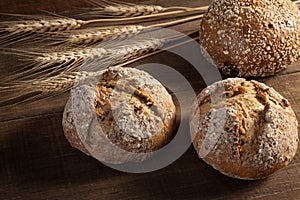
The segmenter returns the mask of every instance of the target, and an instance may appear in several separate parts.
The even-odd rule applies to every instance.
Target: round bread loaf
[[[254,80],[250,81],[240,78],[230,78],[213,84],[205,89],[197,96],[197,100],[193,106],[192,112],[190,118],[190,128],[194,146],[200,158],[213,167],[222,173],[231,177],[242,179],[258,179],[265,178],[279,169],[287,165],[292,159],[297,151],[298,139],[298,123],[295,115],[288,101],[279,94],[273,89],[265,85]]]
[[[251,76],[260,77],[272,75],[285,69],[287,65],[298,60],[300,55],[300,13],[298,8],[294,3],[289,0],[249,0],[245,1],[239,0],[213,0],[213,1],[208,11],[202,19],[200,27],[200,44],[204,53],[212,63],[216,65],[225,75],[234,76]]]
[[[151,153],[161,148],[169,142],[173,135],[173,127],[175,120],[176,110],[171,96],[163,86],[163,85],[147,73],[137,69],[113,67],[103,71],[103,72],[94,84],[87,82],[78,84],[72,90],[72,94],[65,108],[63,120],[63,126],[66,137],[72,146],[80,150],[85,153],[105,162],[116,164],[132,161],[138,162],[144,160],[149,157]]]

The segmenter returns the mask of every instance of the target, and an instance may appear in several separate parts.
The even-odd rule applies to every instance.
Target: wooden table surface
[[[192,146],[174,163],[158,171],[141,174],[132,174],[117,171],[106,166],[92,158],[71,147],[64,136],[62,128],[62,113],[69,94],[65,94],[60,96],[25,105],[21,105],[8,108],[0,108],[0,199],[113,199],[273,199],[300,199],[300,156],[299,151],[290,165],[266,179],[257,181],[245,181],[228,178],[210,167],[198,158]],[[53,12],[64,12],[78,7],[87,6],[83,1],[52,0],[0,0],[0,12],[30,14],[39,13],[41,9]],[[300,64],[296,63],[283,72],[275,76],[266,78],[260,80],[274,88],[289,100],[298,117],[300,116],[300,74],[298,69]],[[136,64],[152,62],[157,62],[169,65],[179,70],[189,78],[195,89],[199,91],[205,87],[202,81],[199,81],[199,77],[194,77],[189,65],[183,60],[169,53],[163,53],[144,60]],[[166,6],[177,5],[194,7],[207,4],[211,1],[197,0],[189,0],[185,1],[175,0],[164,1],[160,0],[150,1],[132,1],[137,3],[155,4]],[[1,77],[9,75],[15,62],[8,56],[1,55],[1,68],[0,72]],[[197,30],[200,21],[195,21],[174,28],[178,30]],[[184,92],[174,86],[173,92],[184,95]],[[0,19],[5,21],[5,16]]]

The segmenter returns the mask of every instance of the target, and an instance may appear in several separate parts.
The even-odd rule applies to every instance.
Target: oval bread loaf
[[[298,139],[298,123],[295,115],[288,101],[273,89],[262,83],[253,80],[247,81],[241,78],[230,78],[213,84],[205,89],[197,96],[197,100],[193,106],[192,112],[190,118],[190,127],[194,146],[200,158],[213,167],[222,173],[234,178],[245,179],[258,179],[265,178],[279,169],[287,165],[292,159],[297,151]]]
[[[213,1],[208,11],[202,19],[200,27],[200,44],[205,54],[209,59],[213,63],[226,75],[243,77],[248,76],[253,76],[260,77],[272,75],[285,69],[287,65],[298,60],[300,55],[300,12],[296,4],[288,0],[213,0]]]
[[[98,78],[95,85],[86,84],[85,86],[78,86],[73,89],[73,94],[65,108],[63,120],[63,124],[65,135],[71,145],[85,153],[105,162],[116,164],[132,161],[138,162],[144,160],[149,157],[151,153],[161,148],[169,142],[173,135],[173,127],[175,120],[176,110],[171,96],[163,86],[163,85],[147,73],[133,68],[125,68],[113,67],[103,71],[102,75]],[[89,106],[92,113],[86,113],[84,106]],[[83,118],[78,119],[82,114]]]

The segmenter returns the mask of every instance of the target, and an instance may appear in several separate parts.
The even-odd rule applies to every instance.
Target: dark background
[[[69,94],[25,105],[16,106],[9,108],[0,108],[0,199],[288,199],[300,199],[300,157],[299,152],[290,165],[264,180],[256,181],[243,181],[229,178],[216,171],[199,159],[192,147],[178,160],[166,168],[154,172],[143,174],[132,174],[120,172],[109,168],[92,158],[87,156],[70,146],[64,136],[61,123],[62,119],[62,113]],[[60,13],[89,5],[85,1],[47,0],[0,0],[0,12],[10,13],[33,14],[39,13],[43,10]],[[296,63],[283,72],[275,76],[259,79],[273,87],[289,100],[298,117],[300,113],[299,93],[300,75],[299,70],[300,64]],[[172,66],[185,74],[189,79],[197,91],[204,88],[205,84],[195,76],[188,63],[169,53],[163,53],[136,63],[158,62]],[[132,1],[131,2],[169,6],[177,5],[194,7],[202,5],[207,5],[210,1],[193,0],[183,1],[178,0],[160,1]],[[1,65],[0,70],[1,77],[9,76],[11,70],[17,61],[8,56],[0,55],[0,61]],[[199,20],[173,28],[184,32],[198,29]],[[180,91],[180,87],[176,89],[176,80],[174,83],[173,93],[183,95],[185,91]],[[167,78],[165,73],[159,78]],[[184,113],[182,117],[186,118],[188,114]],[[1,17],[2,22],[7,17]]]

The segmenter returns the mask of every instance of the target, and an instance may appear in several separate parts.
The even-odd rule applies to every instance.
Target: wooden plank
[[[107,167],[96,160],[85,155],[69,145],[63,134],[61,123],[63,107],[68,97],[67,95],[45,100],[24,106],[16,106],[9,109],[0,109],[0,199],[113,199],[238,199],[280,199],[285,200],[300,199],[300,156],[298,152],[292,163],[287,167],[279,171],[267,179],[259,181],[242,181],[229,178],[219,173],[199,159],[192,147],[176,162],[161,170],[144,174],[132,174],[120,172]],[[26,2],[18,0],[2,0],[0,4],[0,12],[38,13],[38,9],[46,9],[52,12],[57,12],[77,6],[83,6],[85,2],[75,1],[49,0],[26,0]],[[300,99],[299,88],[300,74],[298,70],[299,64],[295,64],[280,75],[262,79],[262,81],[273,87],[290,101],[298,117],[300,116]],[[200,91],[205,85],[198,76],[194,76],[194,72],[185,61],[169,53],[164,53],[134,64],[134,66],[150,62],[158,62],[172,66],[184,74],[189,78],[196,91]],[[142,3],[167,5],[190,6],[201,5],[210,1],[191,0],[185,1],[174,0],[166,1],[160,0],[158,1],[143,1]],[[175,94],[186,95],[170,76],[170,86]],[[195,22],[190,25],[179,26],[177,30],[194,30],[199,22]],[[1,58],[2,64],[14,64],[9,58]],[[167,78],[164,73],[159,78]],[[187,113],[185,113],[185,119],[187,119]],[[5,72],[9,73],[10,69]]]
[[[263,79],[262,81],[276,90],[286,98],[288,99],[292,106],[299,119],[300,115],[300,103],[299,105],[300,100],[299,87],[298,87],[300,83],[300,74],[299,72],[295,72],[295,73],[279,75]]]
[[[242,181],[229,178],[222,175],[198,159],[192,147],[177,161],[164,169],[155,172],[144,174],[131,174],[119,172],[109,168],[95,160],[70,147],[63,135],[60,124],[61,120],[61,114],[52,115],[42,116],[0,123],[1,127],[0,147],[1,151],[0,158],[1,162],[0,173],[0,193],[2,197],[9,199],[47,199],[108,199],[171,199],[175,198],[182,199],[196,198],[215,199],[223,198],[228,199],[262,199],[286,195],[281,199],[291,199],[291,194],[286,192],[292,192],[294,200],[300,195],[299,191],[300,185],[299,154],[292,164],[265,180],[259,181]],[[40,125],[41,129],[37,129],[36,124]]]

